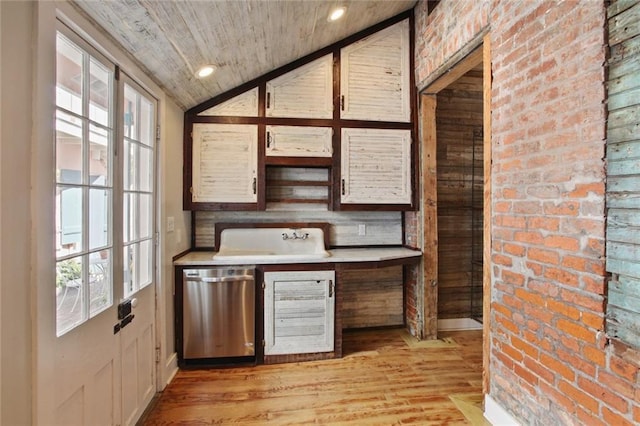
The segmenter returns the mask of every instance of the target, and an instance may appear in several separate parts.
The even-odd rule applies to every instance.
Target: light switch
[[[169,216],[168,218],[167,216],[167,232],[170,233],[174,231],[175,227],[175,220],[173,216]]]

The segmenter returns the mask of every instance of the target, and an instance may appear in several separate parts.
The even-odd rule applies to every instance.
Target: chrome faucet
[[[305,240],[307,239],[309,235],[308,233],[304,233],[298,234],[297,230],[293,230],[292,234],[290,235],[286,233],[282,233],[282,239],[285,240],[290,240],[288,239],[296,240],[300,239],[301,240]]]

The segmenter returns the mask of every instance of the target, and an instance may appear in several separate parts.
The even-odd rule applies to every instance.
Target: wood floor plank
[[[343,334],[343,358],[330,360],[233,368],[188,370],[180,371],[159,397],[153,407],[141,421],[140,425],[307,425],[311,424],[332,425],[480,425],[482,393],[482,331],[446,332],[441,341],[429,344],[412,340],[405,330],[350,331]]]

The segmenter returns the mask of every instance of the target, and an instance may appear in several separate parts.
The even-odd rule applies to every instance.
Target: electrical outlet
[[[169,233],[174,232],[175,228],[175,220],[173,216],[169,216],[168,218],[167,216],[167,232]]]
[[[358,235],[361,236],[365,236],[366,234],[366,225],[364,224],[359,224],[358,227]]]

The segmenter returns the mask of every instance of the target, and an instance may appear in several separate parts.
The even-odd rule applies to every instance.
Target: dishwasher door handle
[[[187,281],[197,282],[214,283],[230,282],[245,281],[253,280],[255,278],[250,275],[231,276],[225,277],[199,277],[195,276],[187,275]]]

